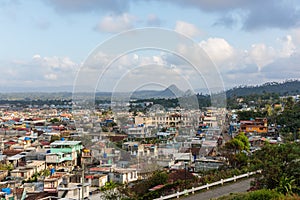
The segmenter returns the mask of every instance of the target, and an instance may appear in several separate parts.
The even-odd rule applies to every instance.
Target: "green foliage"
[[[46,177],[50,176],[50,170],[49,169],[45,169],[41,171],[40,174],[42,176]]]
[[[119,186],[119,184],[115,182],[109,181],[111,182],[106,182],[104,186],[99,189],[102,191],[111,190]]]
[[[251,111],[238,111],[237,113],[239,120],[250,120],[252,117],[252,119],[257,118],[265,117],[266,115],[267,114],[261,111],[255,111],[249,110]]]
[[[287,100],[287,102],[285,106],[285,109],[282,114],[277,117],[277,123],[281,125],[283,127],[280,131],[283,136],[285,136],[285,139],[296,140],[294,139],[299,139],[300,134],[299,131],[300,133],[299,127],[300,129],[300,102],[298,102],[295,104],[288,101],[293,101],[291,100]],[[289,138],[288,138],[290,133],[291,133],[291,137]]]
[[[55,141],[60,140],[60,136],[56,135],[52,135],[51,138],[50,143],[51,141],[51,143]]]
[[[253,192],[238,194],[233,194],[219,198],[217,199],[220,200],[279,200],[285,197],[276,191],[263,189],[264,190],[251,191]]]
[[[242,150],[249,151],[250,147],[250,144],[248,138],[245,134],[244,132],[240,132],[234,139],[236,139],[242,142],[243,146],[242,144],[243,147]]]
[[[148,190],[153,187],[162,184],[166,184],[168,179],[168,176],[166,172],[155,172],[151,177],[146,180],[144,180],[134,185],[134,186],[132,189],[134,193],[135,193],[138,198],[138,196],[142,196],[147,193],[148,193]]]
[[[247,166],[248,162],[248,157],[245,152],[248,152],[250,148],[250,144],[248,139],[245,133],[241,132],[234,138],[229,141],[225,144],[225,156],[228,160],[231,166],[235,168],[239,168],[240,169],[242,167]]]
[[[108,124],[107,122],[107,127],[112,127],[117,126],[117,123],[113,122],[109,122]]]
[[[108,132],[109,131],[107,127],[106,126],[102,126],[101,128],[103,132]]]
[[[56,118],[53,118],[49,121],[54,124],[60,122],[60,119]]]
[[[281,178],[280,176],[279,184],[280,185],[276,188],[278,192],[285,194],[289,194],[293,192],[292,191],[296,188],[295,183],[295,179],[292,177],[286,177],[284,174]]]
[[[14,169],[14,168],[13,164],[9,163],[10,164],[0,164],[0,170],[6,170],[10,171]]]
[[[300,143],[286,143],[288,144],[274,145],[265,145],[260,151],[256,151],[253,157],[260,162],[256,162],[262,170],[261,176],[256,180],[256,184],[259,188],[274,189],[284,194],[291,193],[295,193],[300,194]]]
[[[246,135],[245,137],[245,133],[241,132],[235,137],[229,141],[225,144],[225,149],[229,151],[233,151],[234,153],[238,153],[244,150],[245,151],[249,151],[250,145],[249,141],[247,137]]]

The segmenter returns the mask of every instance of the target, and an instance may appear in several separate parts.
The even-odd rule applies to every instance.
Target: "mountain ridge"
[[[277,82],[268,82],[261,85],[251,86],[240,86],[236,87],[226,90],[226,94],[227,98],[246,96],[256,94],[260,95],[268,93],[275,93],[281,96],[294,95],[300,94],[300,80],[289,80],[281,83]],[[96,92],[95,94],[96,98],[105,99],[110,99],[113,93],[116,97],[121,96],[128,96],[134,99],[166,98],[168,99],[172,98],[176,98],[186,96],[190,96],[196,94],[203,94],[198,91],[202,91],[205,89],[197,89],[193,92],[192,90],[183,91],[179,89],[176,85],[171,85],[163,90],[141,90],[135,91],[131,93],[127,92]],[[35,98],[44,97],[51,98],[51,96],[67,98],[72,98],[73,93],[69,91],[64,91],[51,89],[47,88],[47,90],[43,91],[38,91],[36,87],[33,91],[21,90],[21,87],[19,92],[7,92],[10,88],[6,88],[5,92],[0,92],[0,99],[6,99],[9,97],[18,97],[18,99],[25,98]],[[65,86],[64,87],[60,87],[60,89],[66,89],[71,87]]]

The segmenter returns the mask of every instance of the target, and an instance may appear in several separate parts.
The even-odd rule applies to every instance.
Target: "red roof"
[[[50,145],[50,142],[45,141],[41,141],[40,144],[44,146],[49,145]]]
[[[164,187],[164,185],[158,185],[150,189],[148,190],[150,191],[154,191],[160,189]]]
[[[5,144],[13,145],[18,143],[13,141],[9,141],[4,143]]]
[[[109,172],[110,170],[110,168],[108,167],[93,167],[95,168],[90,168],[90,171],[94,171],[105,172]]]

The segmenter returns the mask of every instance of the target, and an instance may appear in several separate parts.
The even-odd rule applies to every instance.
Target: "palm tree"
[[[279,187],[277,187],[277,191],[286,195],[286,194],[290,194],[293,193],[293,189],[296,187],[295,182],[295,181],[294,177],[288,177],[285,175],[284,175],[280,178],[279,183]]]

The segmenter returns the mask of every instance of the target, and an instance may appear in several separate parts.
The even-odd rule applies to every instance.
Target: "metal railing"
[[[261,173],[261,170],[256,170],[258,171],[250,172],[236,176],[234,176],[230,178],[225,179],[221,179],[220,181],[215,182],[197,187],[196,188],[192,187],[191,189],[187,189],[181,192],[179,192],[169,195],[165,196],[161,196],[160,198],[153,199],[156,200],[162,200],[174,198],[178,198],[182,195],[187,195],[190,193],[194,194],[195,192],[200,190],[207,189],[207,190],[211,187],[218,185],[222,185],[225,183],[229,182],[234,181],[234,182],[239,179],[249,177],[256,174]]]

